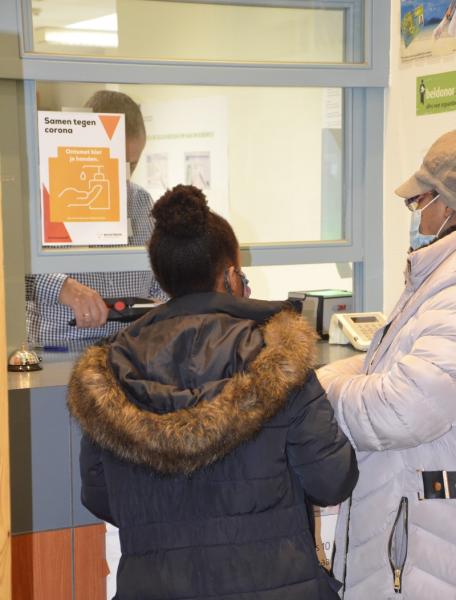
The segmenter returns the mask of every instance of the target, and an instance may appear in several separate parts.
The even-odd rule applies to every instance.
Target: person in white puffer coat
[[[334,571],[337,578],[344,581],[343,600],[456,600],[456,130],[440,137],[428,151],[419,170],[395,192],[412,212],[411,245],[407,261],[405,289],[385,326],[376,333],[366,357],[360,356],[331,364],[318,371],[318,376],[327,393],[339,422],[357,450],[360,476],[352,497],[341,506],[337,527]]]

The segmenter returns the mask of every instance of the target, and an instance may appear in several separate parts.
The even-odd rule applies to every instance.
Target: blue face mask
[[[436,234],[424,234],[420,233],[421,216],[423,211],[427,209],[434,201],[438,199],[439,195],[437,195],[422,209],[417,209],[412,212],[410,230],[410,245],[412,250],[416,250],[428,244],[437,238],[440,233],[450,218],[450,216],[445,220],[439,229]]]
[[[435,234],[422,234],[419,230],[421,222],[421,210],[417,210],[412,213],[411,217],[410,236],[410,245],[412,250],[416,250],[428,244],[434,240],[438,236]]]

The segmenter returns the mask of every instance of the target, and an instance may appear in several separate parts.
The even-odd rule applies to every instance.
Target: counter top
[[[8,372],[8,390],[44,388],[49,387],[63,386],[67,385],[74,360],[62,359],[59,361],[42,363],[43,369],[39,371],[27,372]]]
[[[347,358],[361,354],[365,355],[366,353],[356,350],[349,344],[345,345],[335,344],[330,344],[326,341],[321,340],[317,344],[317,368],[338,360]]]
[[[65,386],[67,385],[73,364],[80,352],[80,351],[58,352],[46,352],[42,353],[42,370],[31,372],[8,372],[8,390],[18,390]],[[322,366],[336,360],[343,359],[360,353],[355,350],[349,345],[331,345],[327,342],[321,340],[317,345],[317,366]]]
[[[50,352],[38,353],[41,358],[41,362],[42,370],[27,372],[8,372],[8,390],[44,388],[63,386],[67,385],[73,365],[82,350],[77,351],[59,352]]]

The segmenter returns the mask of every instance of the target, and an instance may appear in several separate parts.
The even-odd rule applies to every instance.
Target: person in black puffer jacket
[[[97,516],[119,527],[122,555],[117,575],[117,600],[336,600],[338,585],[318,564],[312,532],[311,504],[335,505],[349,496],[357,480],[358,472],[353,450],[334,419],[333,411],[313,371],[315,335],[289,302],[270,302],[248,299],[248,285],[241,270],[239,244],[228,222],[208,208],[203,192],[191,186],[175,186],[154,205],[155,228],[148,247],[154,274],[172,300],[141,317],[107,344],[88,348],[74,367],[69,387],[68,405],[83,430],[80,460],[83,504]]]

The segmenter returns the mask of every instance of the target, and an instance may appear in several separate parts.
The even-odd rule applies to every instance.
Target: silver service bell
[[[15,350],[10,356],[8,360],[8,371],[25,372],[41,370],[40,359],[36,352],[34,350],[30,350],[26,344],[23,344],[20,349]]]

